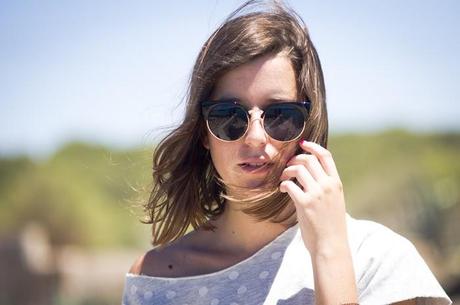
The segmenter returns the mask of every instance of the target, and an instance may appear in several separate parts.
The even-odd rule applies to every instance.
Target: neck
[[[245,255],[255,252],[274,239],[288,228],[287,224],[272,223],[268,221],[264,221],[260,222],[239,210],[239,203],[231,202],[227,202],[225,210],[216,220],[210,221],[216,228],[213,234],[215,239],[215,247],[223,251],[241,255],[243,252]]]

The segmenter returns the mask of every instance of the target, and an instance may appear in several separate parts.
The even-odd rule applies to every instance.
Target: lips
[[[268,170],[272,165],[272,163],[268,162],[263,162],[259,161],[253,162],[255,161],[247,161],[249,162],[245,162],[238,164],[240,168],[246,172],[263,172],[268,171]]]

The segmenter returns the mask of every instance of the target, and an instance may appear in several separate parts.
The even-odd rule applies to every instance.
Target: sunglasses
[[[249,108],[241,104],[237,100],[205,101],[201,103],[202,113],[206,121],[209,131],[217,138],[223,141],[235,141],[243,137],[247,132],[250,122]],[[284,142],[288,142],[296,140],[300,137],[304,130],[310,109],[310,101],[296,102],[286,101],[282,102],[271,103],[261,109],[263,112],[261,118],[265,132],[273,139]]]

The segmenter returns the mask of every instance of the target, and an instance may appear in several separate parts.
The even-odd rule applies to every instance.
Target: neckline
[[[291,232],[298,228],[298,222],[284,231],[276,237],[271,241],[258,250],[250,256],[232,265],[222,269],[214,272],[190,276],[172,277],[148,276],[150,275],[127,273],[125,277],[132,278],[141,278],[149,280],[168,281],[176,281],[187,280],[200,279],[208,277],[217,276],[228,272],[254,259],[259,256],[264,252],[272,245],[286,236]]]

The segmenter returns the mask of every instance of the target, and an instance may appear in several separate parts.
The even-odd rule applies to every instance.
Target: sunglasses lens
[[[264,119],[264,126],[265,130],[269,135],[272,138],[279,141],[290,141],[295,139],[300,136],[304,128],[305,122],[305,118],[300,106],[291,104],[278,104],[269,107],[266,109]]]
[[[247,118],[245,110],[241,107],[230,103],[218,103],[210,108],[208,115],[208,125],[211,132],[218,138],[223,140],[230,141],[236,140],[243,136],[246,131],[247,127]]]

